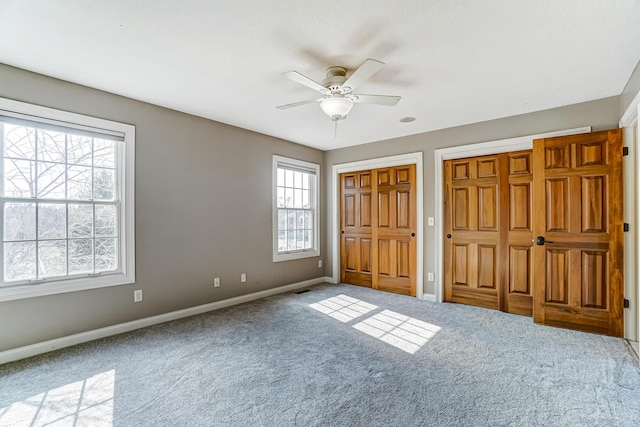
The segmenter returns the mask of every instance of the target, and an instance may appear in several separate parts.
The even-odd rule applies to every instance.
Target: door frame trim
[[[435,237],[434,241],[435,267],[435,276],[436,282],[434,300],[438,302],[443,302],[444,288],[444,258],[443,223],[444,219],[443,204],[444,200],[443,187],[444,183],[443,168],[443,161],[448,160],[496,154],[515,151],[532,149],[534,139],[591,132],[591,126],[583,127],[524,136],[506,139],[438,149],[434,150],[435,192]]]
[[[423,275],[424,255],[423,246],[424,242],[423,215],[424,204],[423,189],[423,152],[418,152],[397,155],[332,165],[331,184],[331,191],[333,191],[333,203],[331,217],[333,234],[332,247],[333,268],[332,279],[334,283],[339,283],[340,279],[340,197],[339,178],[340,174],[370,169],[374,169],[412,164],[416,164],[416,222],[417,226],[416,257],[416,297],[424,300],[424,281]]]
[[[629,105],[619,121],[619,126],[624,132],[628,132],[627,128],[632,129],[633,141],[624,140],[625,133],[623,133],[623,143],[629,146],[629,151],[634,157],[623,159],[624,186],[629,188],[628,193],[625,189],[625,196],[633,196],[633,206],[629,203],[624,203],[625,215],[625,221],[631,222],[631,235],[627,238],[635,252],[635,259],[625,258],[625,292],[628,287],[629,274],[633,279],[633,285],[636,296],[635,304],[631,305],[635,319],[628,319],[625,315],[625,337],[631,341],[633,349],[638,355],[638,341],[640,337],[640,314],[637,309],[640,305],[640,289],[637,278],[639,273],[636,265],[640,265],[640,233],[637,228],[640,223],[640,212],[637,205],[640,200],[640,177],[636,172],[636,168],[640,161],[638,126],[640,122],[640,90]],[[625,246],[625,253],[628,253],[629,246]],[[633,328],[634,334],[627,333]]]

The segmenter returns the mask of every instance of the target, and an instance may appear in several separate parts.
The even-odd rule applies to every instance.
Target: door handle
[[[446,237],[449,239],[451,239],[452,235],[451,234],[447,234]]]
[[[343,231],[342,229],[341,234],[344,234],[344,230]]]
[[[415,237],[415,233],[411,233],[411,237]]]
[[[552,241],[545,240],[545,237],[543,236],[538,236],[536,239],[536,245],[541,246],[545,245],[545,243],[555,243]]]

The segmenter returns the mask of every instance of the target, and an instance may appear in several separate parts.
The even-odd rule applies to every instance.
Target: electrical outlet
[[[141,302],[143,298],[142,295],[142,290],[134,290],[134,302]]]
[[[318,267],[321,268],[323,267],[323,262],[322,260],[318,260]]]
[[[429,272],[428,274],[427,272],[427,281],[433,282],[434,280],[434,273]]]
[[[220,287],[220,279],[221,278],[218,277],[214,278],[214,287]]]
[[[247,274],[243,273],[242,272],[240,280],[243,284],[244,283],[247,281],[246,275]]]
[[[434,217],[428,217],[428,226],[434,226]]]

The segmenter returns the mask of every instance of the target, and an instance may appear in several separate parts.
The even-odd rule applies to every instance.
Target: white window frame
[[[273,258],[273,262],[276,262],[320,256],[319,224],[320,210],[319,196],[320,192],[320,165],[313,163],[277,155],[274,154],[272,168],[272,207],[273,213],[272,222]],[[315,174],[315,181],[313,184],[311,199],[314,203],[313,212],[313,248],[311,249],[282,252],[278,251],[278,216],[277,193],[277,171],[279,166],[287,167],[287,165],[297,169],[306,170]]]
[[[0,98],[0,115],[11,116],[38,122],[62,125],[66,127],[106,134],[121,135],[124,140],[120,145],[122,149],[116,149],[116,196],[120,200],[119,223],[119,267],[117,273],[76,278],[52,278],[40,283],[15,285],[1,283],[0,288],[0,302],[19,299],[113,286],[135,283],[135,199],[134,195],[135,137],[135,126],[31,104],[8,99]],[[0,173],[4,174],[2,163],[0,161]],[[0,195],[5,189],[0,188]],[[5,262],[0,257],[0,262]]]

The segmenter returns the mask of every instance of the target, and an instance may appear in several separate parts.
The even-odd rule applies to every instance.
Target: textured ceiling
[[[276,0],[115,0],[96,2],[77,0],[0,0],[0,62],[325,150],[546,109],[620,94],[640,58],[640,0],[476,0],[334,0],[312,1]],[[382,60],[387,65],[357,89],[361,93],[403,96],[397,107],[356,104],[346,120],[339,122],[336,138],[332,122],[315,103],[288,110],[276,110],[274,106],[313,98],[318,93],[284,78],[280,73],[294,69],[320,82],[324,78],[326,66],[341,65],[352,71],[367,58]],[[403,117],[416,117],[412,123],[399,122]]]

